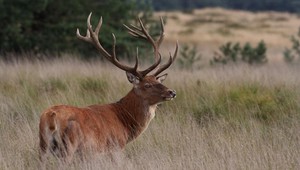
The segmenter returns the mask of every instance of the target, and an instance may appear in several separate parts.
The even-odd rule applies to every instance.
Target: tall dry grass
[[[169,87],[177,90],[178,96],[175,100],[162,104],[159,108],[154,119],[144,134],[128,145],[125,150],[115,153],[113,162],[104,154],[90,154],[83,161],[77,158],[69,165],[64,164],[54,157],[50,157],[46,165],[47,169],[190,169],[300,169],[300,119],[299,115],[300,107],[300,85],[299,66],[289,66],[282,64],[268,65],[261,67],[252,67],[244,65],[215,68],[209,67],[191,73],[174,68],[169,70],[169,76],[165,83]],[[9,63],[0,61],[0,169],[39,169],[38,150],[38,126],[40,113],[49,106],[57,104],[69,104],[79,106],[84,106],[97,103],[107,103],[116,101],[126,94],[132,86],[127,81],[124,73],[108,65],[97,62],[84,62],[68,59],[62,59],[54,61],[36,62],[17,61]]]

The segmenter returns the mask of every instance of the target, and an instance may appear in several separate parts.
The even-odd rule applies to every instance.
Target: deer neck
[[[120,113],[119,111],[118,116],[121,121],[128,130],[129,136],[128,142],[134,139],[142,133],[148,126],[151,120],[154,118],[157,105],[149,105],[147,101],[137,94],[133,88],[128,94],[119,101],[118,100],[117,104],[120,109]]]

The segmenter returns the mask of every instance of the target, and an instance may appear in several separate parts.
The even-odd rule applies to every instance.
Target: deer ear
[[[139,78],[131,73],[127,72],[126,71],[126,75],[129,82],[133,84],[138,84],[139,82]]]
[[[161,83],[166,79],[168,74],[166,72],[166,74],[156,77],[157,80]]]

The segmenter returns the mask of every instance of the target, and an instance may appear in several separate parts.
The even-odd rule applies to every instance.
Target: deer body
[[[116,147],[119,148],[124,148],[125,144],[136,138],[139,135],[145,130],[153,117],[154,117],[156,105],[152,105],[150,106],[146,103],[141,102],[141,99],[135,95],[132,90],[128,95],[121,99],[119,102],[105,105],[94,105],[83,108],[63,105],[55,106],[48,109],[41,115],[40,128],[45,131],[40,133],[40,147],[44,150],[50,149],[56,152],[56,149],[61,149],[65,152],[74,152],[78,149],[91,148],[95,148],[99,151],[107,151]],[[59,143],[61,140],[64,144],[63,148],[59,148],[52,143]],[[52,137],[53,133],[58,133],[58,135]],[[73,127],[77,125],[77,129]]]
[[[156,62],[148,68],[142,71],[138,71],[138,58],[136,55],[136,63],[134,67],[129,67],[120,63],[116,58],[115,49],[115,39],[114,35],[113,53],[109,54],[101,45],[98,38],[98,34],[102,23],[102,18],[99,23],[94,32],[90,23],[91,13],[88,19],[88,31],[86,37],[81,36],[77,30],[78,38],[94,45],[99,52],[109,61],[119,68],[125,71],[129,82],[133,84],[133,89],[124,97],[115,103],[100,105],[93,105],[82,108],[65,105],[54,106],[44,111],[41,116],[39,126],[40,136],[40,157],[42,160],[49,151],[70,161],[75,152],[83,152],[88,149],[93,151],[106,152],[124,148],[126,144],[139,136],[148,126],[150,122],[154,117],[157,104],[166,101],[173,99],[176,95],[175,91],[168,88],[161,83],[168,75],[157,76],[171,65],[175,58],[177,53],[178,46],[176,43],[176,49],[173,58],[171,55],[168,62],[159,68],[161,57],[158,49],[163,37],[163,22],[162,25],[162,33],[158,41],[154,41],[145,29],[140,20],[141,29],[136,27],[130,28],[126,26],[130,33],[137,37],[145,39],[150,42],[154,49]],[[146,75],[155,69],[157,69],[155,73],[151,75]]]

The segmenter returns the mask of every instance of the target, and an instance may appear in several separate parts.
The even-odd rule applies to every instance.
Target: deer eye
[[[145,88],[149,88],[153,86],[152,85],[148,83],[147,82],[144,86]]]

